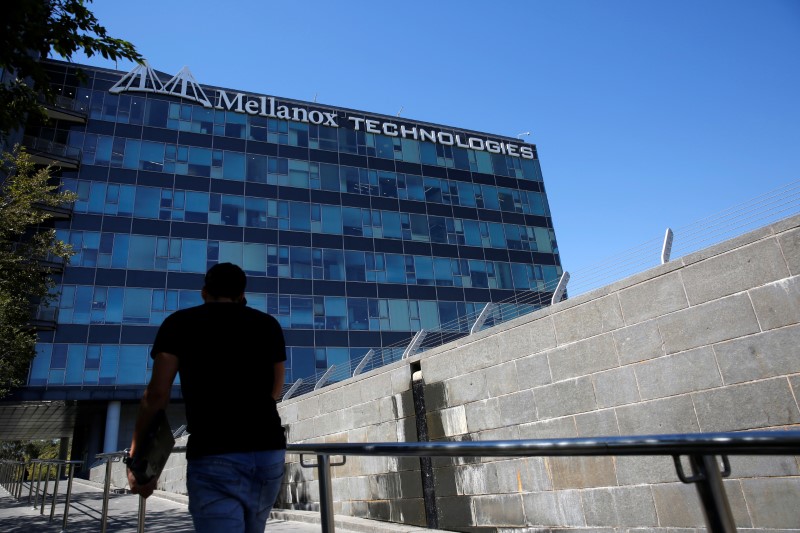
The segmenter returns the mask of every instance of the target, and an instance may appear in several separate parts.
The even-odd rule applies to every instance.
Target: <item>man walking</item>
[[[245,306],[246,276],[242,269],[230,263],[221,263],[212,267],[206,275],[202,295],[205,304],[175,312],[164,321],[157,334],[151,353],[154,360],[151,379],[141,401],[130,452],[133,457],[138,436],[143,435],[158,410],[167,407],[175,375],[180,372],[180,381],[190,435],[187,446],[187,484],[190,511],[196,531],[200,533],[232,532],[263,533],[266,520],[277,496],[283,475],[286,440],[276,406],[284,381],[285,345],[281,328],[275,317]],[[129,470],[128,477],[132,492],[148,497],[153,492],[157,480],[139,486]]]

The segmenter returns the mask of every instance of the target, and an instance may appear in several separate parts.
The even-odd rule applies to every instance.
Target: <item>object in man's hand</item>
[[[139,485],[144,485],[160,475],[174,446],[175,442],[164,410],[159,410],[154,417],[144,435],[140,435],[135,447],[135,455],[122,459],[134,475]]]

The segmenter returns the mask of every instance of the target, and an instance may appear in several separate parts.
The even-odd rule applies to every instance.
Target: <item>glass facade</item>
[[[338,126],[222,109],[155,92],[109,93],[122,76],[117,72],[82,66],[87,78],[82,84],[68,64],[50,62],[48,67],[58,93],[74,98],[87,117],[86,123],[55,120],[29,133],[82,150],[79,169],[61,171],[63,185],[78,194],[71,219],[56,222],[57,236],[72,245],[75,255],[60,277],[55,331],[41,332],[37,357],[31,367],[28,387],[62,388],[66,398],[76,386],[99,391],[121,387],[144,387],[150,375],[148,350],[160,322],[175,310],[199,304],[203,275],[213,263],[234,262],[248,272],[248,305],[275,315],[285,329],[288,349],[287,382],[307,377],[334,364],[355,367],[367,351],[408,341],[418,331],[469,330],[468,320],[489,303],[538,293],[545,302],[562,272],[538,159],[532,144],[527,159],[505,145],[521,141],[406,120],[292,101],[308,117],[337,114]],[[220,89],[202,87],[213,102],[221,102]],[[502,154],[481,149],[492,144],[503,147]],[[413,138],[398,136],[397,128],[413,132]],[[392,123],[375,134],[378,120]],[[446,141],[470,137],[470,144]],[[436,130],[438,138],[421,134]]]

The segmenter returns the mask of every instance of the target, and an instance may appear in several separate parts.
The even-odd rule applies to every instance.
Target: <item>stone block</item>
[[[554,382],[577,377],[619,366],[619,362],[614,344],[612,335],[609,333],[560,347],[548,352],[548,360]]]
[[[783,378],[772,379],[701,392],[693,395],[701,430],[713,432],[732,431],[772,427],[800,423],[800,412],[787,380]]]
[[[639,486],[635,487],[618,487],[603,489],[594,489],[581,492],[583,505],[587,526],[638,527],[655,527],[658,523],[652,493],[649,486]]]
[[[392,384],[392,390],[393,394],[396,394],[411,390],[412,383],[411,380],[411,368],[408,364],[395,369],[390,372],[390,377]]]
[[[482,372],[473,372],[465,375],[461,375],[445,381],[447,393],[448,403],[451,407],[489,398],[488,387],[486,380],[486,375]]]
[[[391,515],[389,501],[385,500],[373,500],[368,502],[368,518],[373,520],[390,521]]]
[[[586,525],[579,491],[573,490],[560,491],[534,492],[522,495],[528,525],[532,526],[559,527],[582,527]]]
[[[444,381],[457,375],[457,350],[453,349],[446,352],[430,356],[423,354],[420,360],[420,365],[426,384],[431,384],[440,381]]]
[[[696,489],[693,485],[678,483],[667,483],[651,486],[659,521],[659,525],[663,527],[688,527],[705,528],[705,523],[700,502]],[[729,480],[723,482],[735,523],[738,528],[745,528],[752,527],[747,505],[738,480]]]
[[[506,426],[511,425],[515,425],[536,420],[536,405],[534,401],[534,393],[530,390],[523,391],[497,398],[501,419],[501,425]]]
[[[355,383],[342,387],[343,400],[345,407],[351,406],[363,403],[361,392],[361,386],[360,381]]]
[[[576,342],[620,328],[624,325],[619,302],[616,294],[611,294],[556,313],[552,317],[554,323],[558,345]]]
[[[410,499],[394,500],[390,501],[390,513],[391,521],[398,524],[404,524],[408,526],[415,526],[424,527],[426,524],[426,518],[424,505],[424,501],[420,498]]]
[[[796,325],[766,332],[714,345],[714,349],[724,382],[728,384],[739,383],[777,376],[791,374],[800,372],[800,325]]]
[[[671,457],[667,456],[620,456],[616,458],[616,467],[617,477],[620,485],[635,485],[651,483],[663,483],[674,482],[678,480],[673,461]]]
[[[466,419],[465,409],[464,405],[433,412],[427,413],[427,422],[430,440],[437,440],[442,438],[465,434],[468,430]]]
[[[613,457],[593,456],[585,457],[580,456],[576,457],[551,457],[547,459],[550,469],[554,489],[574,489],[595,487],[616,486],[617,482]]]
[[[619,291],[618,295],[623,317],[626,325],[638,324],[647,320],[674,312],[689,307],[681,278],[679,272],[672,272]]]
[[[642,399],[646,400],[664,397],[721,386],[722,382],[713,349],[708,346],[658,358],[635,365],[635,371]]]
[[[318,416],[320,414],[319,407],[319,400],[318,396],[310,396],[298,402],[298,420],[304,420]]]
[[[655,319],[644,322],[617,330],[612,333],[616,347],[619,360],[621,365],[625,365],[658,357],[665,354],[662,339]]]
[[[794,392],[794,395],[796,400],[800,399],[800,375],[795,376],[791,376],[789,379],[792,388]]]
[[[519,384],[517,378],[517,367],[515,362],[511,361],[485,370],[484,373],[490,398],[513,393],[520,390]]]
[[[549,439],[572,438],[577,437],[577,430],[573,416],[564,417],[520,425],[519,430],[520,438],[527,439]]]
[[[590,411],[597,408],[591,377],[585,377],[544,386],[534,389],[535,402],[539,420],[553,418]]]
[[[454,497],[437,497],[436,500],[440,529],[451,530],[456,530],[475,525],[472,508],[472,497],[456,496]]]
[[[427,412],[428,411],[440,410],[448,407],[447,391],[444,381],[439,381],[431,383],[426,381],[424,387],[424,399]]]
[[[319,396],[319,403],[323,412],[328,413],[348,407],[344,403],[344,396],[342,387],[335,387],[330,390],[326,390],[321,394]]]
[[[497,398],[466,404],[465,409],[467,424],[470,433],[497,428],[503,426],[502,418]]]
[[[765,477],[796,476],[800,475],[800,468],[798,465],[797,456],[738,456],[730,455],[729,459],[731,466],[731,478],[737,479],[748,478]]]
[[[499,340],[499,346],[504,361],[509,361],[554,348],[556,344],[555,330],[552,318],[548,316],[527,322],[509,330],[504,331],[498,334]]]
[[[520,390],[548,384],[552,382],[552,380],[547,353],[539,353],[518,359],[514,362],[516,366],[518,386]]]
[[[481,495],[490,493],[490,485],[497,484],[489,477],[494,475],[494,470],[488,469],[486,464],[478,464],[474,465],[467,465],[459,467],[455,469],[455,482],[457,493],[461,495]]]
[[[367,403],[377,399],[388,395],[392,389],[391,374],[388,372],[382,372],[361,381],[359,383],[362,390],[362,401]]]
[[[495,485],[491,486],[492,492],[503,493],[521,493],[548,490],[552,490],[552,482],[543,457],[529,457],[531,458],[501,460],[492,463],[495,473]]]
[[[624,406],[615,408],[621,435],[635,435],[681,433],[692,433],[700,431],[692,400],[689,396],[677,396],[668,398]]]
[[[478,496],[473,498],[476,525],[481,526],[502,526],[513,527],[524,526],[526,522],[523,505],[522,496],[518,494],[509,494],[507,495],[496,495]]]
[[[775,478],[771,479],[749,479],[741,480],[745,498],[749,506],[754,528],[782,529],[800,529],[800,479],[796,478]]]
[[[459,374],[466,374],[494,366],[505,360],[501,353],[498,337],[498,335],[493,335],[456,347],[454,351],[457,353],[458,357],[457,361]]]
[[[756,333],[760,331],[748,294],[738,294],[693,307],[659,318],[658,322],[667,354],[683,351]]]
[[[594,374],[592,378],[595,393],[598,407],[603,408],[629,404],[641,400],[633,366],[628,366]]]
[[[595,437],[616,436],[620,435],[615,413],[613,409],[604,410],[575,415],[575,422],[578,437]]]
[[[781,234],[777,238],[787,265],[792,275],[796,275],[800,274],[800,228],[796,228]]]
[[[434,479],[435,493],[437,497],[443,497],[454,496],[458,495],[456,481],[456,467],[448,466],[449,467],[435,468],[433,477]]]
[[[281,420],[284,425],[292,424],[298,420],[298,406],[297,402],[279,402],[278,405],[278,410]]]
[[[762,330],[765,331],[785,326],[800,324],[800,275],[789,278],[783,279],[767,285],[750,290],[749,293]]]
[[[476,438],[474,439],[480,441],[495,440],[516,440],[520,438],[519,426],[508,426],[504,427],[491,429],[472,434]]]

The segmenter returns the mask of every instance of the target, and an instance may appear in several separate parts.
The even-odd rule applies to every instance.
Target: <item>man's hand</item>
[[[154,491],[157,484],[158,478],[154,478],[144,485],[140,485],[138,484],[134,475],[128,467],[127,470],[127,476],[131,492],[139,495],[147,499]]]

